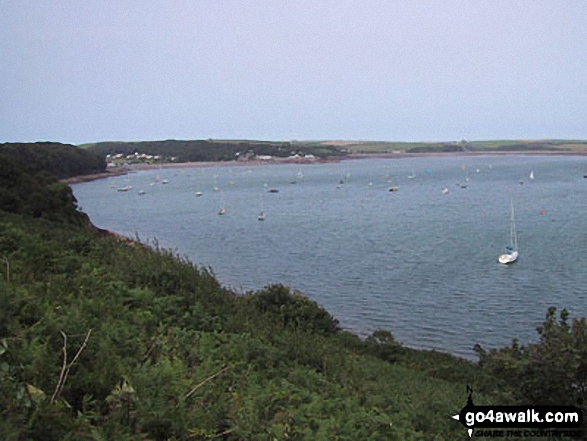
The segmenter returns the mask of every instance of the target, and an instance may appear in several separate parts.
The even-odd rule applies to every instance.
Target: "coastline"
[[[112,167],[104,172],[85,175],[80,175],[68,178],[61,179],[60,182],[70,184],[74,184],[112,177],[125,175],[130,173],[144,170],[165,169],[199,168],[212,167],[240,167],[245,166],[250,167],[287,164],[301,164],[305,165],[340,162],[350,157],[331,157],[321,159],[317,158],[312,160],[304,159],[276,158],[269,160],[229,161],[210,161],[154,164],[132,164]]]
[[[306,165],[341,162],[347,160],[374,159],[396,159],[420,157],[478,156],[488,156],[523,155],[536,156],[540,155],[549,156],[587,156],[587,151],[553,151],[531,150],[527,151],[516,151],[442,152],[402,153],[356,153],[343,156],[309,160],[305,159],[275,158],[267,160],[229,161],[211,161],[153,164],[131,164],[112,167],[105,172],[81,175],[59,180],[68,184],[74,184],[112,177],[125,175],[137,171],[159,169],[202,168],[207,167],[237,167],[246,166],[250,167],[287,164],[301,164]]]

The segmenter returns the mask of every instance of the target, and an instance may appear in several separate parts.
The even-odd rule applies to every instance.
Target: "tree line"
[[[263,155],[277,157],[288,157],[296,154],[301,155],[312,154],[319,158],[344,155],[346,153],[337,147],[311,143],[279,142],[245,141],[220,141],[198,140],[167,140],[163,141],[117,142],[101,142],[84,146],[85,149],[103,156],[117,154],[130,155],[137,153],[168,158],[174,157],[179,162],[232,161],[248,155],[257,156]]]

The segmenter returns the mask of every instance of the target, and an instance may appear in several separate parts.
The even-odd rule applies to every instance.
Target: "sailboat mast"
[[[515,219],[513,201],[511,201],[511,238],[512,246],[514,250],[517,250],[518,245],[517,244],[517,236],[515,223]]]

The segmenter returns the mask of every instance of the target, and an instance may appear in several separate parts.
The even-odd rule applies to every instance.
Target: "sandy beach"
[[[495,151],[473,152],[436,152],[414,153],[360,153],[344,156],[319,159],[285,158],[273,158],[269,160],[225,161],[193,162],[150,164],[133,164],[110,167],[106,172],[77,176],[60,180],[62,182],[72,184],[125,175],[135,171],[159,169],[197,168],[208,167],[240,167],[245,166],[250,167],[285,164],[292,164],[309,165],[344,161],[349,160],[372,159],[376,158],[387,159],[396,159],[418,157],[475,156],[481,156],[494,155],[498,156],[511,155],[553,155],[576,156],[587,156],[587,151],[537,151]]]

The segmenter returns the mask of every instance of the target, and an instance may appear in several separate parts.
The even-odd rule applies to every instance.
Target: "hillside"
[[[345,154],[342,150],[334,146],[330,146],[312,143],[251,141],[229,140],[168,140],[164,141],[116,142],[101,142],[79,146],[84,149],[103,156],[120,154],[124,156],[131,155],[136,153],[151,156],[158,156],[161,162],[178,162],[232,161],[247,157],[270,156],[282,158],[297,155],[301,156],[312,155],[318,158],[341,156]]]
[[[72,145],[50,142],[41,142],[37,143],[8,143],[0,144],[0,154],[5,153],[10,155],[31,169],[36,172],[44,171],[61,179],[66,178],[94,173],[104,172],[106,168],[106,163],[103,157],[94,153],[76,147]]]

